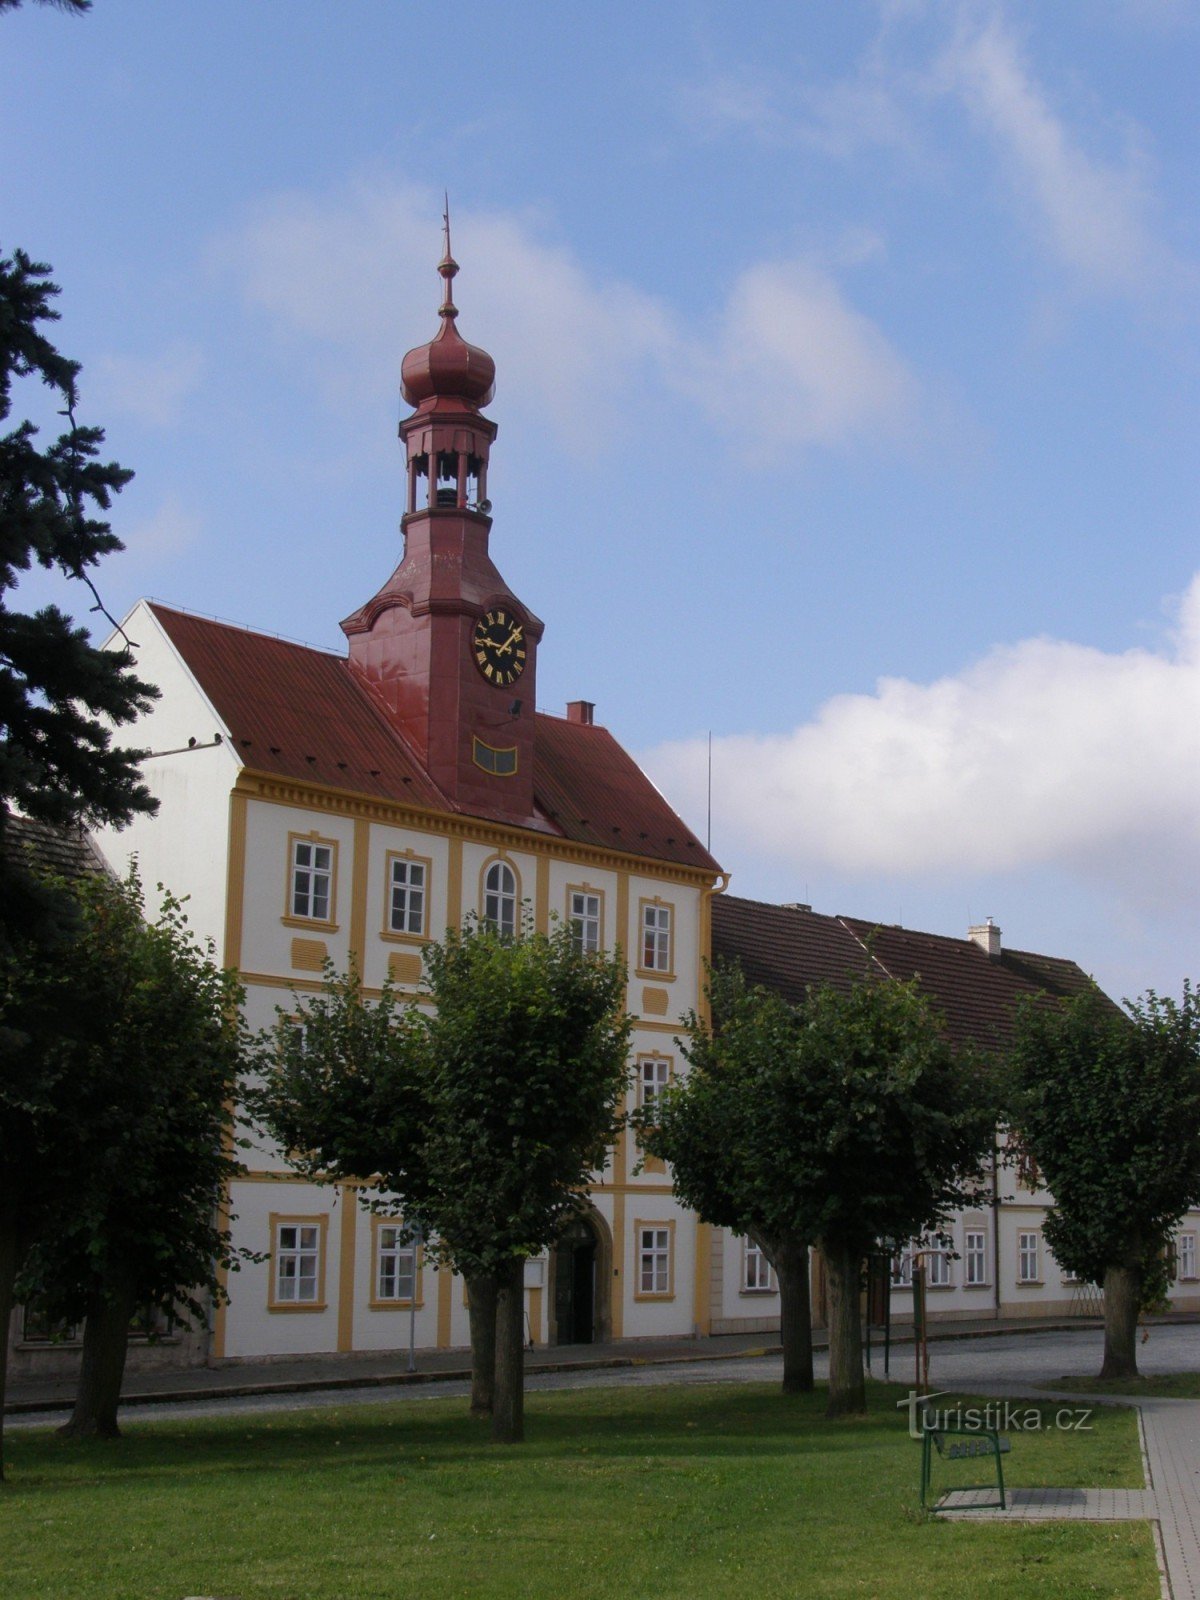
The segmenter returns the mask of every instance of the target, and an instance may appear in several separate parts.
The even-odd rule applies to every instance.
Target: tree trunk
[[[515,1443],[523,1441],[524,1321],[524,1260],[519,1258],[513,1261],[500,1278],[497,1295],[495,1385],[492,1437],[495,1443]]]
[[[497,1283],[496,1277],[482,1274],[466,1277],[470,1332],[472,1371],[470,1410],[472,1415],[491,1415],[494,1407],[496,1359]]]
[[[1141,1296],[1141,1273],[1139,1267],[1125,1266],[1108,1266],[1104,1278],[1104,1354],[1100,1377],[1104,1379],[1137,1378],[1136,1338]]]
[[[860,1299],[862,1255],[857,1249],[825,1244],[823,1248],[829,1289],[829,1394],[826,1416],[832,1418],[849,1414],[865,1414],[866,1407]]]
[[[14,1301],[14,1288],[17,1266],[18,1248],[16,1218],[6,1208],[0,1212],[0,1481],[4,1480],[3,1428],[10,1324]]]
[[[809,1262],[808,1242],[786,1239],[771,1252],[779,1283],[781,1318],[781,1337],[784,1365],[782,1390],[786,1393],[808,1393],[814,1388]]]
[[[68,1422],[56,1431],[62,1436],[72,1438],[94,1437],[115,1438],[120,1436],[117,1415],[127,1351],[129,1326],[136,1307],[136,1297],[127,1289],[119,1288],[107,1293],[96,1289],[90,1294],[84,1329],[81,1366],[74,1410]]]

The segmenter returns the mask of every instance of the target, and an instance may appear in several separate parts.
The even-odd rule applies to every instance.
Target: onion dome
[[[444,223],[445,249],[438,271],[444,282],[444,299],[439,311],[442,326],[431,341],[408,352],[402,360],[401,391],[406,402],[416,407],[438,397],[463,401],[474,407],[485,406],[493,399],[495,390],[495,362],[486,351],[463,340],[456,328],[457,309],[452,299],[452,282],[459,269],[450,252],[448,211]]]

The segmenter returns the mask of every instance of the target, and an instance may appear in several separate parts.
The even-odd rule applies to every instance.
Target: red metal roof
[[[957,1043],[971,1042],[984,1049],[1002,1049],[1011,1037],[1013,1015],[1020,1000],[1046,994],[1063,999],[1093,988],[1092,979],[1073,961],[1008,950],[994,960],[971,939],[958,939],[844,917],[831,917],[796,908],[759,903],[724,895],[713,900],[713,957],[739,961],[750,981],[776,990],[793,1003],[801,1001],[810,986],[827,983],[842,989],[870,972],[903,981],[916,978],[946,1019],[948,1035]]]
[[[228,729],[238,757],[251,769],[446,812],[454,810],[367,690],[340,656],[152,603],[150,608]],[[646,776],[604,728],[539,714],[536,719],[534,799],[551,830],[570,840],[716,873],[720,869]]]

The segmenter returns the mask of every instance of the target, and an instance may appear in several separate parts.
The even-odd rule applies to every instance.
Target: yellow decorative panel
[[[668,1013],[669,1001],[669,994],[666,990],[655,987],[644,987],[642,994],[642,1013],[653,1016],[664,1016]]]
[[[407,952],[392,952],[389,956],[389,971],[394,983],[415,984],[420,981],[422,974],[422,960],[418,954]]]
[[[326,941],[321,940],[307,939],[296,937],[291,941],[291,963],[293,967],[301,970],[321,972],[328,953]]]

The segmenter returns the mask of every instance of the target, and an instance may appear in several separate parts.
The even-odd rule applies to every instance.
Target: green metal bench
[[[927,1428],[922,1431],[921,1506],[926,1507],[931,1485],[933,1450],[949,1461],[985,1458],[992,1460],[995,1466],[995,1483],[957,1485],[944,1489],[942,1493],[995,1491],[999,1498],[975,1503],[972,1509],[1007,1509],[1001,1457],[1011,1450],[1011,1439],[995,1430],[973,1430],[942,1428]]]

